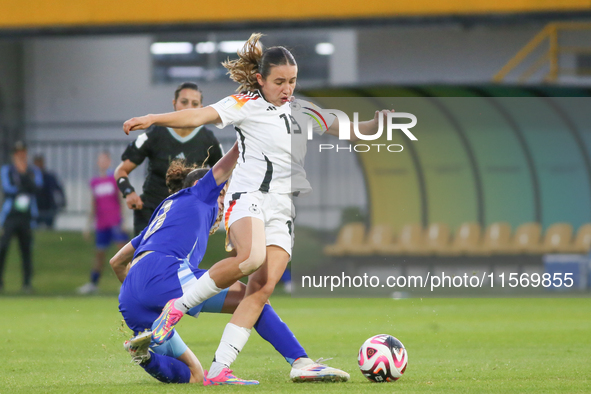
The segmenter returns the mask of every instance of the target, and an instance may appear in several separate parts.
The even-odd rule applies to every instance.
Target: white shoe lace
[[[327,367],[329,366],[323,363],[325,362],[333,359],[331,358],[324,358],[320,357],[322,358],[317,359],[314,363],[321,366]]]

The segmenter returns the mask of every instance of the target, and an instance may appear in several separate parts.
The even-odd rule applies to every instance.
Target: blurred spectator
[[[11,238],[16,235],[20,248],[23,267],[23,291],[30,294],[33,290],[31,285],[32,273],[32,227],[35,223],[38,212],[35,195],[43,187],[43,177],[41,171],[27,162],[27,147],[22,141],[17,141],[13,149],[12,164],[3,165],[0,171],[1,182],[4,193],[4,200],[0,214],[0,224],[2,228],[2,234],[0,238],[0,290],[3,290],[3,276],[6,257]]]
[[[61,184],[56,175],[48,171],[46,171],[44,158],[41,154],[34,157],[34,165],[41,170],[43,177],[43,188],[36,194],[39,213],[37,223],[45,225],[48,229],[53,229],[55,218],[59,210],[63,209],[66,205],[66,198]]]
[[[99,175],[90,181],[92,200],[92,208],[89,217],[88,228],[85,232],[85,237],[88,238],[90,233],[89,228],[93,222],[95,227],[96,247],[95,262],[90,275],[90,281],[77,289],[79,294],[95,294],[98,290],[98,285],[105,262],[106,258],[106,250],[114,241],[119,249],[123,247],[128,240],[128,237],[122,229],[122,210],[121,206],[123,201],[119,196],[118,188],[112,171],[108,171],[111,165],[111,158],[109,152],[103,152],[98,155],[97,164],[99,171]]]

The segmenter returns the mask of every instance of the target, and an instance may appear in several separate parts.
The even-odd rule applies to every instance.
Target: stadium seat
[[[581,226],[578,231],[575,239],[573,243],[569,249],[568,248],[568,253],[586,254],[590,252],[591,248],[591,223],[588,223]]]
[[[487,227],[480,247],[469,252],[470,255],[478,255],[487,256],[495,254],[506,254],[511,252],[511,227],[509,223],[503,222],[496,222],[498,223],[493,223]]]
[[[538,223],[525,223],[518,227],[514,235],[509,252],[516,254],[543,254],[543,249],[541,243],[540,245],[541,231],[541,225]]]
[[[386,255],[415,255],[421,252],[423,240],[423,230],[421,224],[408,224],[404,225],[396,243],[384,244],[377,247],[378,254]]]
[[[442,223],[432,223],[426,230],[424,238],[424,247],[421,251],[420,254],[426,255],[443,254],[450,250],[450,234],[449,225]]]
[[[568,253],[572,248],[572,237],[573,229],[571,225],[567,223],[557,223],[547,228],[542,247],[544,253]]]
[[[336,243],[331,245],[327,245],[324,249],[324,253],[329,256],[342,256],[346,254],[353,248],[360,246],[364,242],[365,236],[365,227],[363,223],[350,223],[343,226],[339,232]]]
[[[452,243],[448,249],[442,248],[437,251],[437,254],[444,255],[451,255],[453,256],[469,254],[480,248],[481,228],[478,223],[470,222],[461,224],[455,235]]]
[[[355,245],[348,250],[349,254],[353,255],[362,256],[370,255],[378,253],[379,250],[382,245],[388,245],[392,243],[393,237],[391,225],[381,224],[370,227],[371,228],[364,243],[360,245]]]

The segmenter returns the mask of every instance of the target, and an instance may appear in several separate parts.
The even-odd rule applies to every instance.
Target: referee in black
[[[212,131],[202,126],[195,129],[175,129],[159,126],[151,126],[146,132],[138,136],[134,142],[130,143],[122,155],[122,161],[116,169],[114,174],[119,188],[125,198],[128,209],[134,209],[134,232],[137,236],[147,226],[154,211],[163,200],[169,196],[168,189],[166,185],[165,176],[171,161],[177,159],[185,159],[187,164],[205,165],[211,167],[223,156],[222,148]],[[173,105],[175,111],[202,107],[203,94],[195,83],[184,82],[175,90]],[[147,158],[149,159],[147,174],[143,187],[143,194],[138,196],[128,178],[129,174]]]
[[[3,276],[6,257],[11,238],[16,235],[19,243],[23,267],[23,292],[30,293],[34,290],[31,285],[32,273],[32,232],[31,228],[38,215],[38,211],[35,196],[43,186],[43,177],[41,171],[37,168],[28,164],[26,145],[21,141],[17,141],[13,147],[12,164],[3,165],[0,170],[1,181],[4,194],[4,200],[0,214],[1,235],[0,240],[0,291],[3,290]]]

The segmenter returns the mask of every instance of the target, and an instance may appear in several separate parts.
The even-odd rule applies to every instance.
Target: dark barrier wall
[[[540,222],[544,229],[557,222],[569,222],[575,229],[591,220],[591,93],[587,90],[571,89],[484,87],[424,87],[317,90],[302,92],[317,101],[320,106],[334,105],[348,113],[359,112],[362,119],[370,116],[376,108],[391,108],[415,114],[419,121],[413,130],[419,141],[410,141],[400,132],[390,142],[384,137],[371,143],[396,143],[404,146],[404,152],[394,154],[358,153],[357,156],[365,174],[368,191],[371,224],[389,223],[398,231],[404,224],[444,222],[454,229],[464,222],[477,222],[484,226],[501,221],[509,222],[513,228],[525,222]],[[359,97],[355,100],[344,99],[340,102],[336,98]]]

